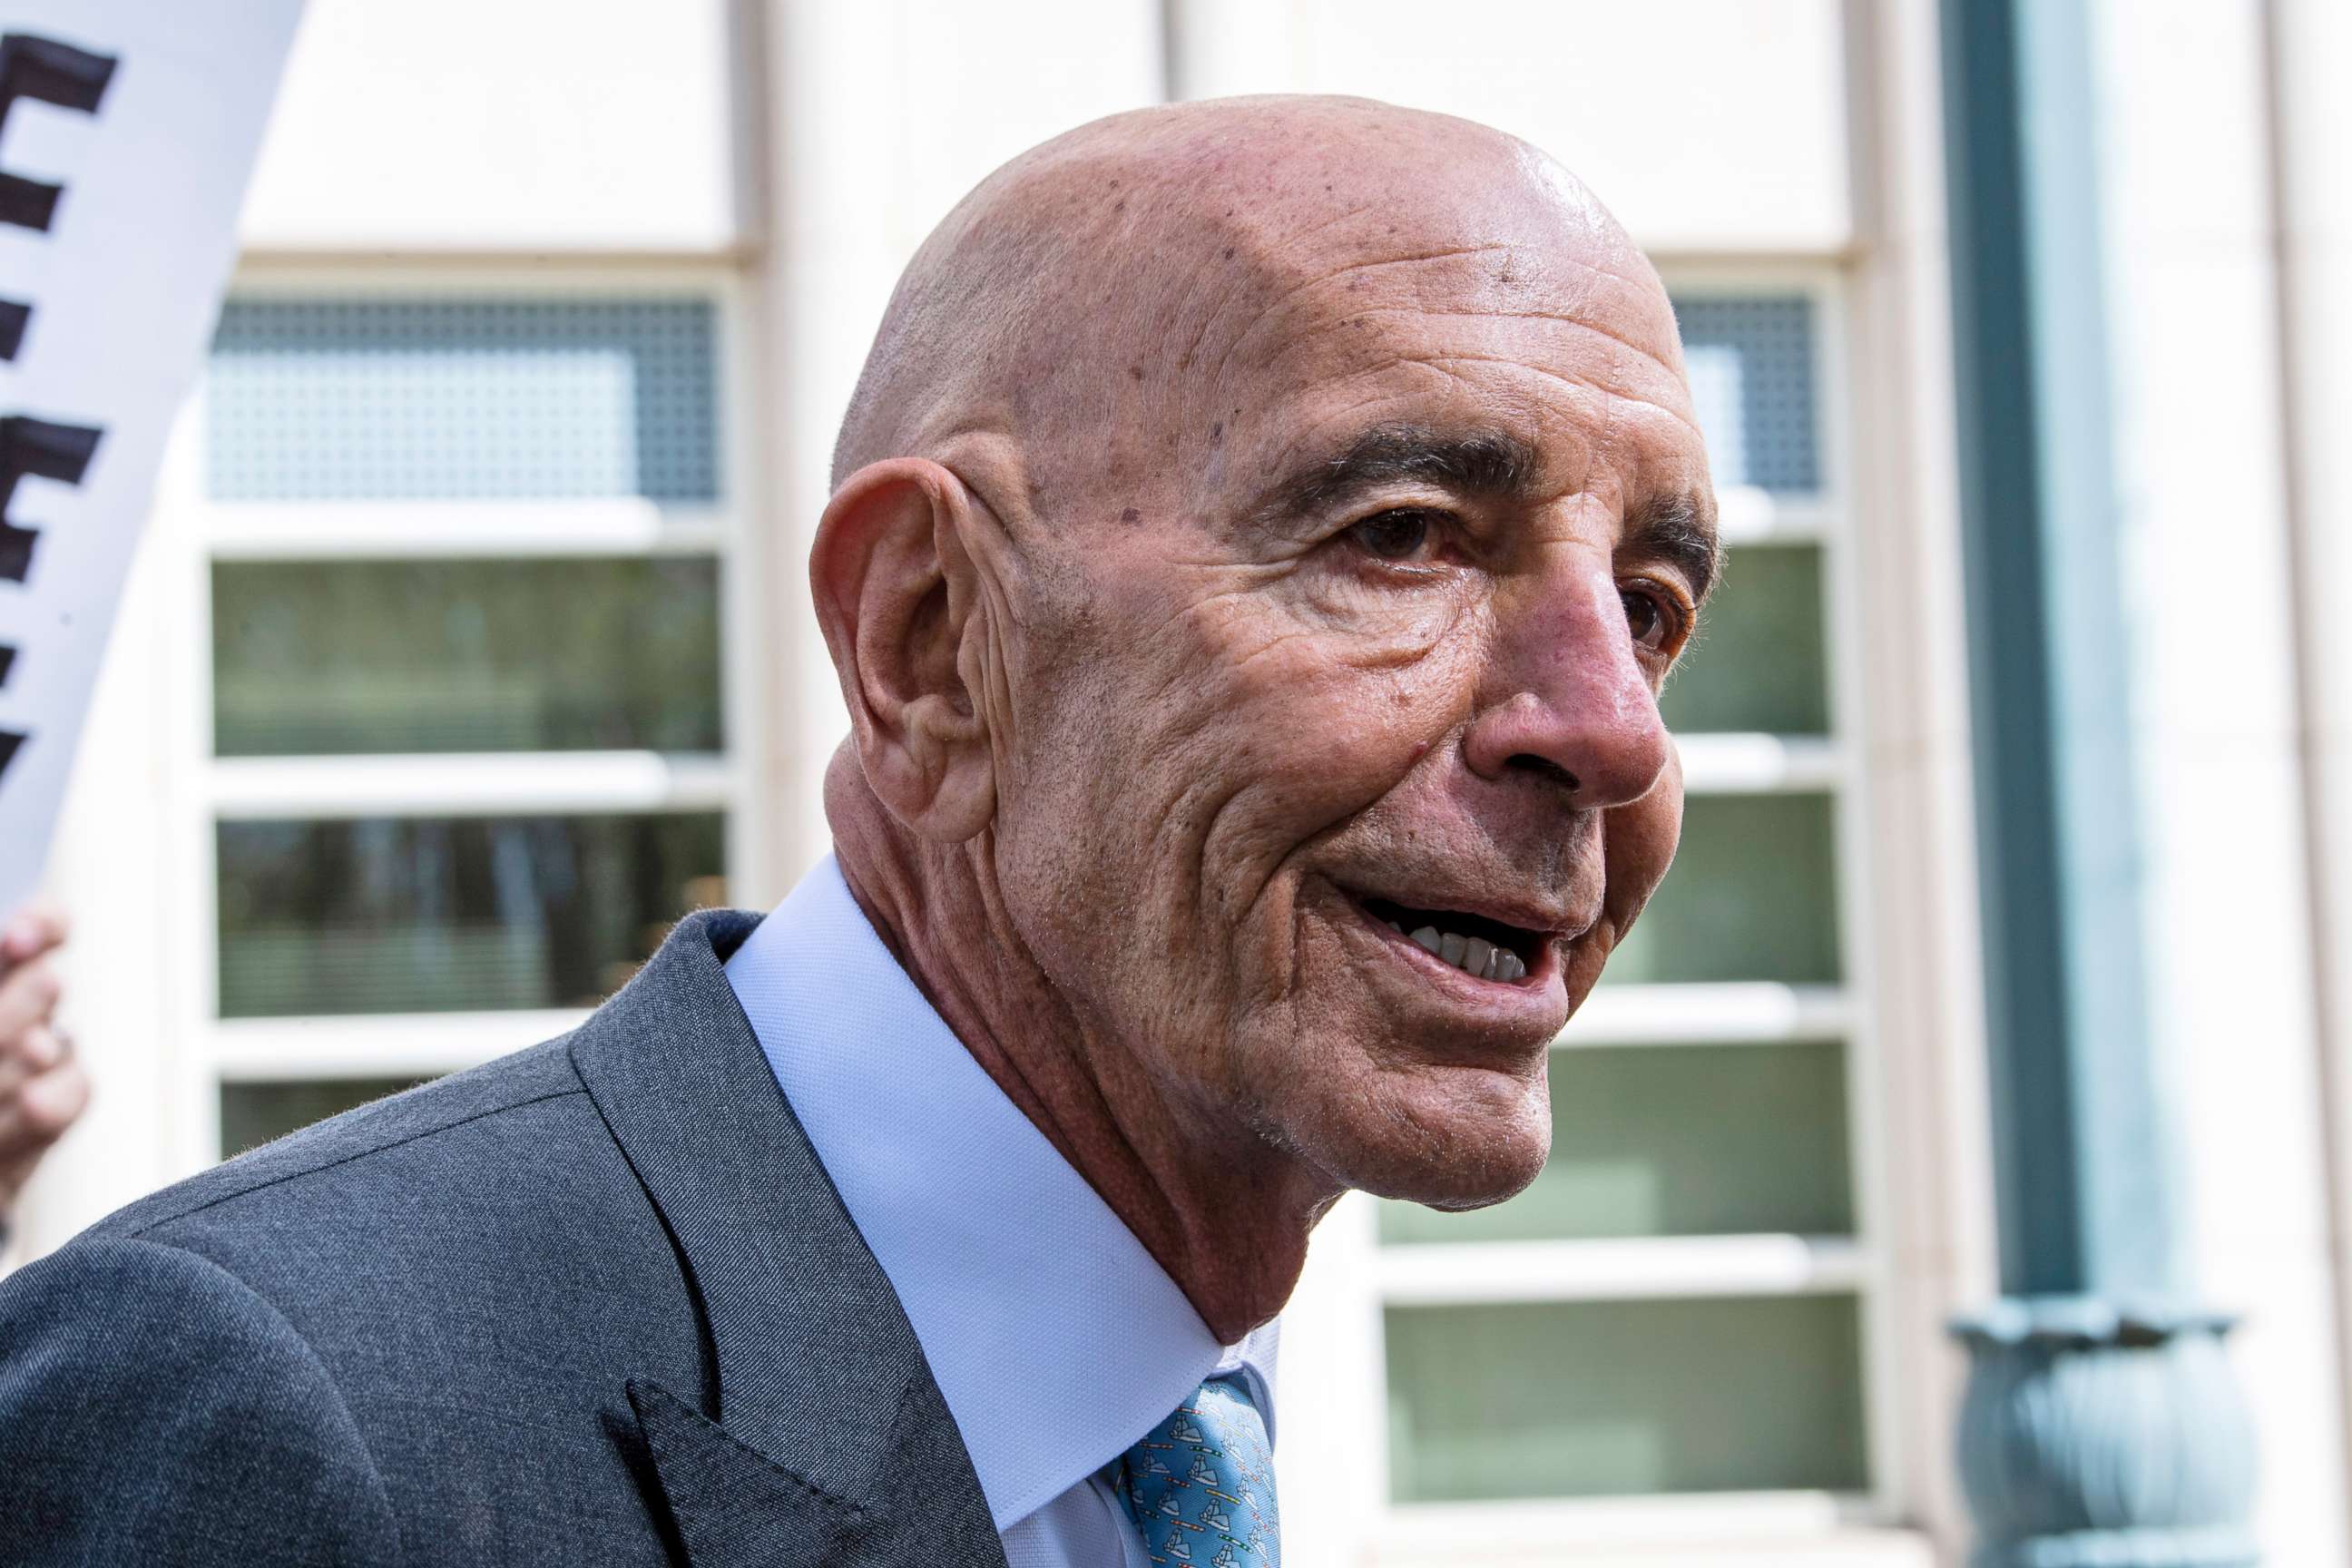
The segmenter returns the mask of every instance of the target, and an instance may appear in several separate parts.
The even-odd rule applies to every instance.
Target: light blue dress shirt
[[[1143,1544],[1105,1472],[1212,1374],[1244,1378],[1272,1434],[1276,1324],[1260,1329],[1238,1346],[1221,1345],[1176,1285],[1104,1202],[973,1059],[879,939],[828,856],[728,960],[725,972],[798,1120],[901,1303],[965,1443],[1013,1568],[1150,1568]]]

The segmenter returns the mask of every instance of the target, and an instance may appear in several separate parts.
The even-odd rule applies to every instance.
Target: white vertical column
[[[2304,774],[2310,829],[2318,995],[2333,1173],[2332,1263],[2339,1325],[2336,1393],[2352,1404],[2343,1373],[2352,1352],[2352,447],[2344,437],[2352,427],[2352,103],[2341,88],[2352,67],[2352,10],[2338,0],[2270,0],[2270,62],[2288,450],[2287,470],[2299,614]],[[2330,1489],[2341,1493],[2347,1483],[2340,1455]]]
[[[1255,93],[1286,93],[1307,90],[1311,76],[1311,18],[1302,0],[1165,0],[1168,84],[1174,97],[1187,100]]]
[[[1856,510],[1853,541],[1862,698],[1869,742],[1864,795],[1878,921],[1872,998],[1883,1058],[1885,1167],[1892,1338],[1877,1363],[1893,1374],[1895,1475],[1885,1479],[1952,1562],[1963,1558],[1969,1531],[1952,1450],[1963,1365],[1944,1325],[1953,1313],[1998,1295],[1969,722],[1967,627],[1963,600],[1939,26],[1937,0],[1850,0],[1847,58],[1853,96],[1857,241],[1853,274]]]
[[[1318,1226],[1303,1278],[1284,1313],[1278,1373],[1276,1461],[1283,1525],[1284,1561],[1292,1568],[1349,1568],[1370,1562],[1389,1501],[1388,1418],[1382,1367],[1382,1310],[1375,1282],[1378,1201],[1360,1193],[1345,1196]]]
[[[2168,1054],[2189,1176],[2181,1242],[2198,1289],[2210,1304],[2247,1312],[2234,1351],[2257,1425],[2263,1485],[2257,1531],[2277,1563],[2346,1562],[2343,1436],[2319,1100],[2289,526],[2271,186],[2265,36],[2256,0],[2095,0],[2095,26],[2116,434],[2146,856],[2143,931],[2156,1047]]]

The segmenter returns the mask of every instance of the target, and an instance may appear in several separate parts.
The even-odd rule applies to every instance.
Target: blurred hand
[[[0,1225],[42,1155],[80,1114],[89,1099],[89,1084],[73,1053],[70,1040],[53,1022],[61,985],[47,956],[66,940],[66,921],[60,912],[36,907],[20,911],[0,930]]]

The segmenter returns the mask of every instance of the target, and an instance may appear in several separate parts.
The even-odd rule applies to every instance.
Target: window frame
[[[730,902],[762,909],[775,899],[771,739],[779,725],[771,710],[760,460],[753,444],[758,390],[750,283],[726,258],[602,259],[399,258],[390,260],[245,259],[226,292],[230,298],[305,300],[667,297],[708,301],[713,309],[720,494],[713,504],[665,503],[641,498],[529,500],[215,502],[205,495],[206,382],[202,375],[177,424],[159,481],[153,522],[157,556],[177,581],[171,643],[189,655],[165,682],[173,724],[164,790],[177,861],[164,876],[173,911],[169,986],[178,1020],[164,1061],[166,1173],[173,1178],[219,1162],[221,1087],[237,1081],[427,1077],[461,1069],[565,1032],[587,1016],[586,1008],[223,1019],[218,1015],[217,822],[233,819],[467,816],[713,810],[726,816],[724,868]],[[220,758],[214,754],[211,573],[215,562],[593,557],[705,553],[718,557],[723,751],[692,755],[629,751]]]
[[[1284,1468],[1285,1512],[1331,1549],[1318,1559],[1376,1564],[1500,1564],[1636,1548],[1644,1554],[1689,1551],[1698,1562],[1745,1552],[1835,1546],[1843,1563],[1926,1565],[1926,1539],[1910,1528],[1906,1445],[1915,1428],[1896,1348],[1902,1342],[1895,1216],[1910,1209],[1886,1130],[1898,1123],[1883,1053],[1895,1023],[1880,998],[1873,911],[1891,847],[1874,839],[1861,651],[1866,625],[1854,556],[1864,493],[1854,451],[1853,284],[1837,258],[1662,258],[1659,270],[1678,300],[1800,293],[1811,301],[1820,490],[1799,496],[1738,487],[1718,492],[1727,544],[1804,544],[1821,549],[1829,734],[1819,738],[1727,732],[1678,737],[1690,796],[1822,792],[1833,802],[1841,983],[1828,987],[1761,983],[1603,986],[1580,1010],[1553,1048],[1841,1043],[1843,1053],[1853,1226],[1851,1237],[1736,1236],[1570,1241],[1381,1244],[1374,1203],[1358,1194],[1345,1197],[1319,1226],[1307,1277],[1285,1318],[1285,1383],[1327,1403],[1319,1412],[1283,1406],[1286,1447],[1313,1454]],[[1855,1298],[1869,1484],[1865,1490],[1666,1494],[1468,1502],[1391,1502],[1382,1310],[1388,1306],[1826,1293]]]

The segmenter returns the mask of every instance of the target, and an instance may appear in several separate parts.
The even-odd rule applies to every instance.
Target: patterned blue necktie
[[[1196,1568],[1280,1568],[1279,1533],[1270,1449],[1263,1419],[1238,1380],[1212,1379],[1118,1461],[1118,1487],[1140,1531],[1153,1564],[1190,1564]]]

